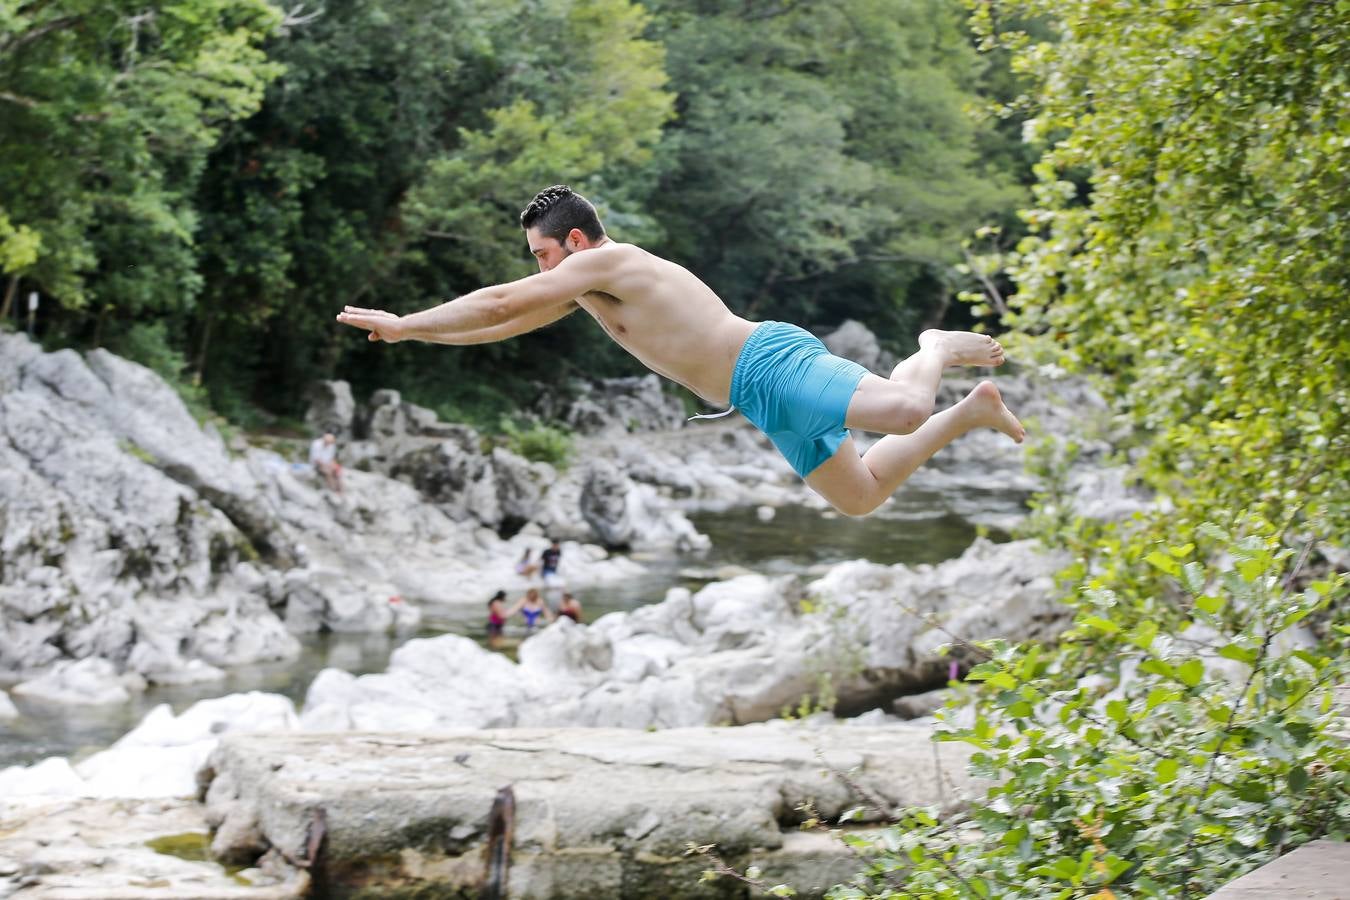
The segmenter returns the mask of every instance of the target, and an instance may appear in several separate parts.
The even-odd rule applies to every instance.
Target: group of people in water
[[[504,640],[506,625],[517,614],[523,619],[526,637],[543,624],[548,624],[562,617],[570,618],[578,624],[582,624],[582,606],[574,595],[562,589],[562,581],[558,573],[561,561],[561,542],[554,538],[536,561],[532,550],[526,549],[515,567],[516,574],[531,581],[538,575],[544,589],[532,585],[513,603],[509,603],[506,590],[498,590],[488,601],[487,637],[489,646],[498,648]],[[561,592],[556,608],[549,606],[543,593],[554,590]]]
[[[513,603],[508,605],[508,596],[506,590],[498,590],[488,602],[488,616],[487,633],[490,643],[502,638],[507,624],[512,617],[518,615],[523,619],[526,635],[530,634],[542,624],[547,624],[565,616],[579,624],[583,621],[581,603],[569,592],[562,592],[556,611],[546,603],[539,588],[531,587]]]

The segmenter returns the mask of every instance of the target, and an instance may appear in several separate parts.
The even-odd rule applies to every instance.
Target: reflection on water
[[[712,539],[713,549],[696,556],[634,555],[648,569],[640,576],[621,583],[575,591],[583,605],[586,622],[605,614],[660,601],[671,587],[682,586],[695,590],[708,582],[717,568],[734,564],[768,574],[800,572],[809,567],[854,559],[868,559],[881,564],[936,563],[960,554],[976,536],[977,528],[948,504],[956,502],[1002,513],[1022,509],[1023,497],[1014,493],[980,492],[978,497],[951,492],[927,492],[910,487],[872,516],[854,520],[802,506],[781,507],[765,522],[753,508],[690,515],[696,527]],[[262,663],[231,670],[224,681],[172,687],[154,686],[128,704],[111,707],[40,706],[14,698],[22,716],[14,722],[0,722],[0,766],[31,763],[48,756],[67,756],[74,761],[106,747],[133,728],[156,704],[169,703],[177,714],[201,699],[255,690],[283,694],[300,706],[311,680],[322,668],[333,667],[357,674],[384,671],[395,648],[411,637],[457,632],[485,643],[486,607],[426,608],[423,629],[415,635],[312,635],[301,637],[302,654],[294,661]],[[508,627],[508,637],[520,638],[524,631]],[[1007,537],[995,531],[989,536],[998,541]]]

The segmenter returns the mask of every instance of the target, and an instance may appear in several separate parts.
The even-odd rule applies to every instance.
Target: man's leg
[[[844,441],[834,455],[807,476],[806,483],[842,513],[852,516],[866,515],[883,503],[921,465],[954,439],[979,426],[996,428],[1021,443],[1026,431],[1004,404],[995,385],[986,380],[975,387],[966,398],[950,408],[931,416],[910,434],[885,436],[860,457],[851,437]]]
[[[847,427],[891,435],[911,434],[925,422],[932,412],[943,371],[951,366],[998,366],[1004,362],[1003,349],[992,337],[968,332],[951,332],[928,330],[919,335],[920,350],[895,367],[889,379],[869,374],[863,378],[850,401],[845,422]]]

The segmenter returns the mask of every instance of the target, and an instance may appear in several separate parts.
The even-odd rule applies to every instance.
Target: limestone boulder
[[[393,457],[388,470],[390,477],[407,479],[427,500],[435,504],[453,518],[460,520],[471,518],[488,525],[499,523],[502,516],[494,470],[489,457],[484,455],[474,439],[466,435],[464,439],[449,439],[415,445],[406,445],[405,451]]]
[[[20,683],[11,690],[14,695],[29,700],[52,704],[97,706],[122,703],[129,699],[128,681],[120,676],[116,667],[106,659],[93,657],[74,661],[68,660],[53,666],[44,675]],[[145,687],[130,681],[131,688]]]
[[[48,801],[18,808],[6,815],[0,800],[0,895],[25,900],[32,898],[103,900],[139,900],[150,897],[207,900],[297,900],[312,895],[309,880],[304,872],[273,873],[256,867],[237,873],[204,856],[209,841],[203,809],[195,801],[122,799]],[[0,797],[8,796],[0,785]]]
[[[516,664],[464,638],[449,636],[411,642],[395,654],[386,673],[356,677],[325,674],[312,686],[301,722],[311,729],[586,725],[596,727],[663,728],[764,721],[806,700],[837,699],[840,711],[851,714],[886,706],[897,697],[944,685],[954,658],[937,652],[956,635],[967,641],[996,637],[1018,640],[1047,636],[1067,622],[1067,609],[1053,602],[1052,575],[1066,560],[1037,551],[1031,541],[1000,545],[980,540],[958,560],[914,569],[858,562],[839,564],[815,581],[750,574],[709,585],[696,593],[673,588],[661,603],[603,617],[586,627],[562,619],[522,643]]]
[[[245,731],[282,732],[295,730],[299,723],[291,700],[280,695],[251,692],[196,702],[177,717],[166,703],[152,709],[136,728],[107,748],[71,766],[65,759],[50,758],[28,767],[16,766],[0,772],[0,798],[7,798],[6,786],[23,785],[12,794],[33,802],[60,797],[112,797],[127,798],[186,797],[197,793],[196,774],[223,735]],[[24,693],[25,698],[40,699],[40,695]]]
[[[174,391],[149,370],[101,351],[44,353],[21,335],[0,334],[0,524],[0,670],[19,678],[36,676],[56,663],[98,658],[113,665],[117,672],[172,683],[216,676],[208,662],[238,663],[292,655],[297,648],[287,635],[262,643],[239,638],[277,621],[254,584],[241,588],[233,571],[257,563],[270,572],[290,565],[300,553],[284,519],[247,465],[231,456],[215,432],[199,428]],[[221,647],[211,661],[193,655],[191,647],[211,633],[239,648]],[[223,612],[227,621],[212,623]]]
[[[391,589],[380,590],[367,581],[353,581],[348,571],[315,565],[303,570],[292,570],[286,574],[283,590],[284,623],[287,631],[297,634],[326,631],[340,633],[377,632],[400,633],[415,629],[423,619],[421,609],[405,600],[403,596]]]
[[[9,804],[50,802],[54,798],[83,796],[84,782],[65,758],[50,757],[30,766],[12,766],[0,770],[0,813]]]
[[[308,730],[479,728],[515,725],[517,708],[544,693],[545,686],[530,683],[504,655],[487,650],[471,639],[456,635],[445,635],[435,638],[410,640],[393,652],[387,672],[356,677],[333,669],[322,670],[308,690],[300,723]],[[445,685],[474,683],[475,688],[463,694],[445,691]]]
[[[542,462],[532,462],[502,447],[492,448],[490,459],[497,491],[497,506],[504,522],[524,523],[533,519],[540,505],[542,497],[557,479],[557,473],[552,465]]]
[[[633,481],[619,466],[605,459],[595,459],[587,464],[579,498],[581,515],[603,544],[612,548],[632,548],[673,547],[682,551],[705,550],[711,545],[707,537],[699,533],[682,513],[670,507],[653,487]]]
[[[583,434],[617,434],[680,429],[687,418],[683,405],[677,397],[665,389],[660,378],[653,373],[641,376],[570,382],[562,391],[546,390],[539,403],[539,410],[547,420],[562,420],[571,430]]]
[[[349,383],[341,380],[324,380],[313,383],[307,392],[308,407],[304,419],[306,426],[316,436],[326,433],[332,433],[341,441],[345,441],[354,435],[355,402]]]
[[[830,353],[856,362],[872,372],[885,377],[889,376],[897,361],[892,355],[884,351],[874,333],[859,321],[849,319],[820,338]]]
[[[313,876],[333,891],[356,892],[394,883],[423,892],[477,892],[482,875],[490,812],[499,788],[511,785],[514,804],[509,896],[520,900],[613,897],[697,898],[739,896],[739,886],[700,881],[708,861],[684,855],[688,844],[715,843],[722,858],[738,868],[757,864],[771,883],[792,880],[806,897],[821,897],[827,887],[852,875],[856,862],[841,843],[797,839],[806,801],[827,820],[865,802],[852,793],[855,786],[884,806],[940,804],[971,788],[963,771],[967,752],[955,744],[933,744],[924,727],[844,728],[783,725],[679,730],[534,729],[417,734],[278,735],[228,736],[221,742],[203,773],[208,819],[214,827],[213,853],[245,864],[263,853],[310,864]],[[322,849],[315,851],[316,822],[322,822]]]

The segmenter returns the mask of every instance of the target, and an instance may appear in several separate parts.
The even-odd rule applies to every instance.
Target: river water
[[[576,591],[588,622],[610,611],[631,609],[661,600],[671,586],[702,587],[719,567],[735,565],[766,574],[786,574],[846,560],[865,559],[882,564],[934,564],[961,554],[980,530],[966,515],[973,509],[994,520],[1018,515],[1024,508],[1025,495],[1017,491],[944,488],[940,493],[910,485],[891,503],[867,518],[851,519],[803,506],[781,507],[766,521],[750,508],[691,514],[695,526],[712,539],[712,549],[702,555],[635,555],[647,572],[625,583]],[[321,669],[333,667],[357,674],[384,671],[393,650],[411,637],[428,637],[449,632],[483,638],[483,610],[458,608],[446,611],[426,610],[423,627],[417,634],[309,635],[301,638],[303,650],[297,659],[230,670],[226,680],[186,686],[153,686],[126,705],[114,707],[46,707],[14,700],[23,715],[15,722],[0,723],[0,767],[32,763],[49,756],[65,756],[74,761],[105,748],[134,727],[156,704],[169,703],[177,714],[199,700],[254,690],[287,695],[300,707],[310,682]],[[1007,536],[994,528],[987,533],[996,541]]]

